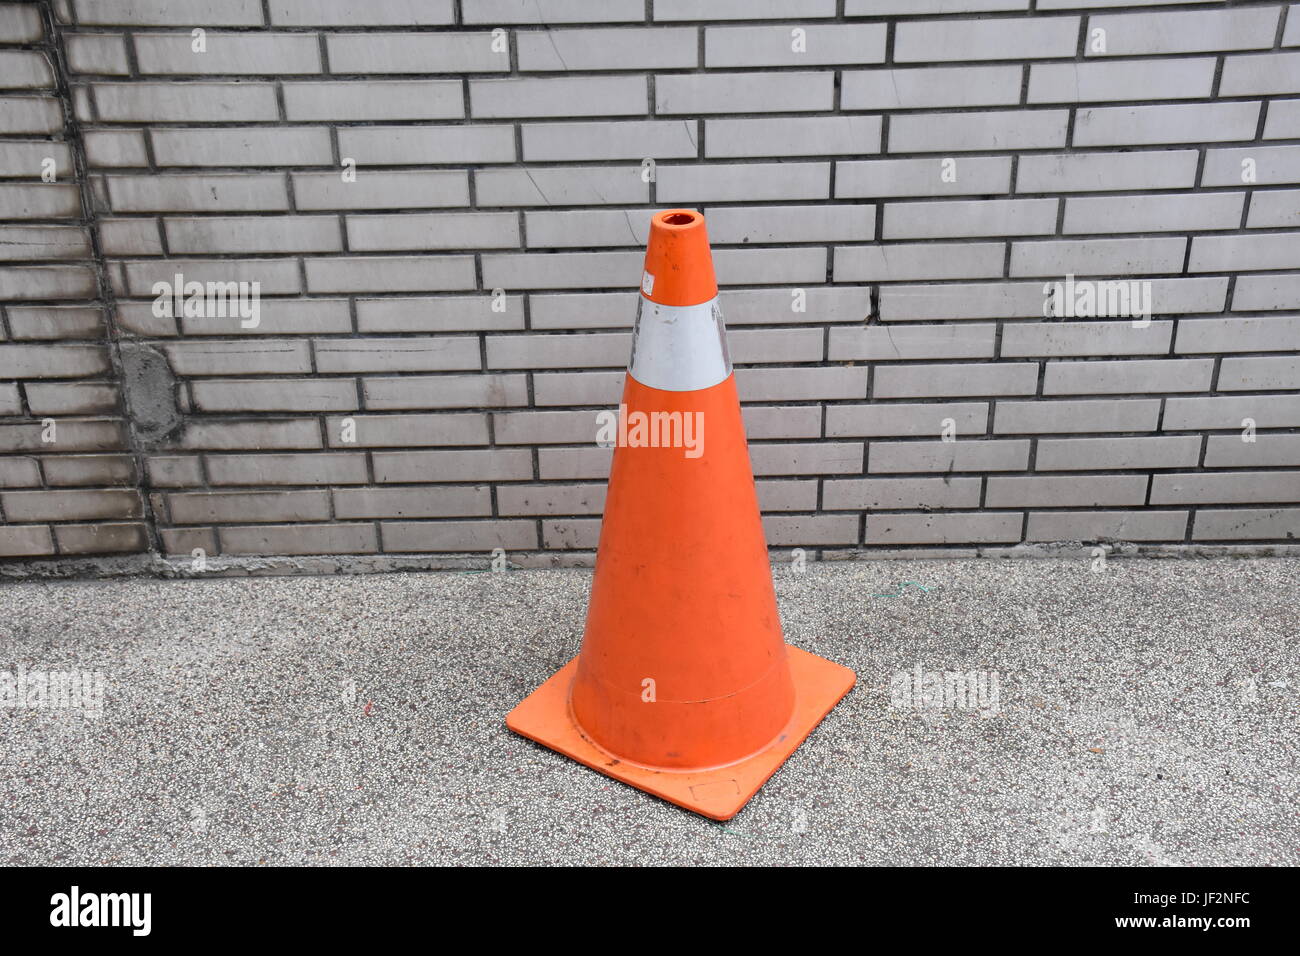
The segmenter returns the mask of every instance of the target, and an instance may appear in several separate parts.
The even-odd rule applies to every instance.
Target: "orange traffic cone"
[[[693,210],[669,210],[653,216],[643,280],[581,653],[515,708],[505,720],[510,729],[615,778],[715,820],[732,818],[854,684],[852,670],[784,644],[737,393],[728,355],[704,218]]]

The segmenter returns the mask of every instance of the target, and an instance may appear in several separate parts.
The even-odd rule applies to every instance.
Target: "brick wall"
[[[1300,4],[1022,0],[61,0],[0,6],[0,549],[9,558],[159,550],[172,555],[400,555],[551,552],[586,561],[596,540],[610,453],[594,445],[597,412],[618,402],[649,213],[679,204],[707,213],[770,543],[820,552],[986,548],[1041,542],[1284,545],[1300,532]],[[1046,318],[1044,286],[1067,278],[1149,283],[1151,321],[1087,312]],[[260,284],[258,321],[179,314],[156,293],[179,274],[187,281]]]

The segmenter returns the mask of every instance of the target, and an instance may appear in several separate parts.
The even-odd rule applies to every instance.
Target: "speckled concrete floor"
[[[165,581],[145,580],[0,585],[0,671],[78,669],[102,672],[107,687],[102,715],[31,708],[0,709],[0,862],[105,864],[484,863],[1300,864],[1297,692],[1300,687],[1300,562],[1291,560],[1111,561],[1095,572],[1087,561],[953,561],[811,564],[803,575],[778,566],[776,580],[788,641],[856,668],[860,684],[739,816],[726,825],[709,822],[576,765],[505,730],[503,714],[578,650],[590,573],[577,570]],[[997,672],[998,699],[987,710],[910,708],[890,682],[920,665],[923,672]]]

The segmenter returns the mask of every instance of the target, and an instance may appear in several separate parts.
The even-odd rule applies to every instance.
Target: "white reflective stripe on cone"
[[[682,307],[663,305],[641,296],[635,326],[629,372],[638,382],[649,387],[671,391],[690,391],[712,387],[726,380],[732,370],[727,350],[725,328],[717,298],[699,305]]]

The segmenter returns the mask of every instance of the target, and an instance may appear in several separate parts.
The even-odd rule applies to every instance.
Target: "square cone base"
[[[569,717],[568,694],[578,659],[569,662],[510,712],[506,719],[508,729],[567,756],[603,774],[712,819],[722,821],[732,818],[776,771],[855,684],[856,677],[852,670],[787,644],[788,658],[795,687],[795,710],[789,725],[767,749],[741,762],[723,768],[700,771],[660,771],[623,763],[588,740]]]

